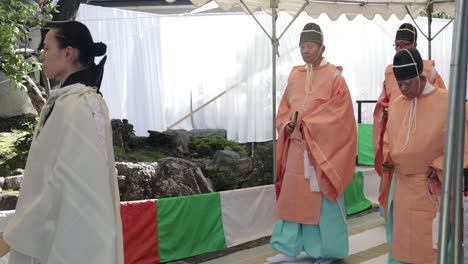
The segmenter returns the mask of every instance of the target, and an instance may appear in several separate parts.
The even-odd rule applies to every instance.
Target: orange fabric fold
[[[352,102],[346,83],[341,73],[342,68],[327,63],[318,67],[313,67],[313,77],[309,86],[307,82],[307,69],[303,66],[294,67],[289,77],[287,87],[280,104],[276,122],[279,135],[276,147],[277,151],[277,164],[276,168],[278,177],[276,184],[277,198],[275,213],[278,218],[288,221],[305,224],[318,224],[320,217],[320,208],[322,196],[332,201],[336,201],[354,176],[357,134]],[[304,161],[307,156],[315,172],[320,191],[312,191],[309,178],[305,178]],[[298,112],[298,118],[291,135],[285,135],[284,128],[295,112]]]
[[[355,169],[355,161],[357,145],[357,132],[351,97],[344,79],[341,78],[337,80],[337,90],[333,97],[328,101],[324,102],[310,113],[303,117],[302,124],[303,131],[307,144],[307,148],[308,152],[317,163],[323,173],[320,181],[321,193],[331,201],[336,201],[346,188],[353,178]]]

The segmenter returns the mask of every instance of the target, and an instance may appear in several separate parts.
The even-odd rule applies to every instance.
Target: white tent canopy
[[[279,40],[284,32],[283,32],[278,39],[276,31],[277,11],[285,11],[294,15],[293,22],[301,12],[305,10],[310,16],[315,17],[325,12],[330,18],[337,18],[343,14],[348,14],[347,16],[353,18],[357,15],[361,14],[368,18],[373,18],[377,14],[385,18],[389,18],[393,14],[401,18],[405,13],[410,15],[425,9],[429,15],[428,23],[429,27],[429,58],[431,58],[431,28],[432,14],[436,5],[435,11],[444,11],[453,14],[455,4],[454,0],[445,1],[441,0],[415,0],[407,2],[399,0],[389,1],[360,2],[356,1],[344,0],[324,1],[326,0],[305,0],[243,0],[191,0],[194,4],[202,5],[214,1],[226,10],[240,4],[246,11],[253,16],[252,10],[260,8],[272,14],[272,29],[270,37],[272,45],[272,76],[272,101],[273,109],[276,109],[276,73],[276,55],[278,50]],[[275,124],[276,116],[276,112],[272,111],[272,134],[274,145],[276,141],[276,128]],[[276,151],[274,148],[273,153],[273,160],[274,168],[276,165]],[[276,171],[274,171],[274,180],[276,180]],[[259,23],[262,28],[264,27]]]
[[[418,14],[426,8],[428,2],[432,2],[434,7],[434,12],[445,12],[453,17],[454,13],[454,5],[455,1],[434,0],[430,1],[426,0],[375,0],[367,1],[345,0],[332,1],[312,0],[305,11],[314,18],[322,13],[325,13],[333,20],[337,19],[341,14],[346,14],[349,20],[360,13],[368,19],[373,19],[377,14],[381,16],[386,20],[393,14],[402,20],[407,13],[406,6],[412,14]]]
[[[312,17],[317,18],[321,13],[326,13],[331,20],[336,20],[344,13],[350,20],[360,14],[369,19],[373,19],[377,14],[381,16],[386,20],[393,14],[402,20],[407,14],[407,8],[413,14],[418,14],[426,8],[429,2],[433,2],[434,12],[445,12],[453,17],[455,0],[374,0],[368,1],[346,0],[308,0],[309,4],[305,10]],[[278,4],[278,11],[285,11],[291,14],[296,14],[307,0],[280,0]],[[236,6],[241,6],[241,0],[190,0],[195,6],[202,6],[212,1],[216,2],[223,10],[229,10]],[[269,13],[271,9],[271,0],[244,0],[245,5],[251,10],[262,9]]]
[[[128,118],[135,128],[138,135],[146,135],[148,130],[163,131],[193,109],[201,106],[217,95],[226,91],[225,95],[195,114],[192,120],[188,118],[174,128],[227,128],[229,138],[241,142],[250,142],[271,140],[271,95],[271,45],[269,40],[251,17],[237,13],[178,16],[162,16],[122,10],[82,5],[77,19],[88,25],[96,41],[102,41],[108,45],[108,60],[101,90],[108,103],[112,118]],[[379,15],[372,22],[360,16],[352,21],[343,16],[336,21],[331,21],[325,14],[314,20],[303,13],[281,39],[277,69],[277,101],[281,98],[292,66],[303,63],[298,48],[299,35],[303,25],[308,22],[318,22],[325,32],[326,59],[337,65],[341,65],[353,99],[376,99],[380,93],[386,65],[391,63],[394,52],[393,43],[395,31],[402,22],[411,22],[408,16],[402,21],[393,16],[385,22]],[[448,84],[450,65],[452,30],[450,25],[434,42],[433,57],[436,62],[436,67]],[[279,31],[283,31],[292,17],[282,12],[277,22]],[[373,105],[364,105],[362,122],[372,122]],[[270,16],[258,12],[257,18],[268,30],[271,26]],[[420,38],[418,45],[423,57],[427,58],[427,42]],[[435,19],[433,26],[437,31],[446,24],[447,20]],[[426,24],[427,18],[418,18],[417,23]]]

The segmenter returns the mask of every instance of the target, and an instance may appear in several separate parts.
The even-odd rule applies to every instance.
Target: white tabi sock
[[[288,262],[292,262],[296,261],[296,257],[294,256],[289,256],[281,253],[274,256],[270,257],[266,259],[267,263],[273,263]]]

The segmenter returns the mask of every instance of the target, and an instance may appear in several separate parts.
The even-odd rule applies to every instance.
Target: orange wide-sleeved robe
[[[277,128],[279,132],[279,137],[277,145],[277,168],[278,180],[276,184],[278,198],[275,211],[278,218],[288,221],[305,224],[318,224],[319,220],[322,195],[331,201],[336,201],[353,178],[355,165],[357,133],[351,97],[345,81],[341,74],[341,68],[327,63],[318,67],[313,68],[313,76],[309,93],[306,92],[307,69],[303,66],[294,67],[288,79],[288,84],[280,104],[277,119]],[[304,153],[306,149],[310,161],[314,168],[320,188],[320,192],[312,192],[310,187],[309,180],[304,177]],[[299,112],[294,132],[288,138],[284,132],[284,126],[290,122],[295,111]]]
[[[393,65],[388,65],[385,71],[385,80],[383,84],[383,88],[380,96],[374,110],[373,119],[373,138],[375,159],[374,162],[374,166],[378,174],[382,176],[383,137],[387,121],[387,113],[390,103],[400,96],[401,92],[399,88],[393,72]],[[424,73],[430,83],[436,87],[446,89],[445,84],[438,72],[436,70],[434,61],[430,60],[424,60]]]
[[[446,120],[448,101],[446,89],[433,88],[429,93],[420,95],[417,99],[415,124],[407,142],[408,132],[408,122],[407,118],[412,102],[402,95],[390,104],[389,117],[385,134],[384,148],[388,150],[384,155],[384,162],[393,165],[397,175],[393,196],[393,212],[392,255],[393,259],[409,263],[422,264],[429,264],[436,263],[437,251],[433,249],[432,238],[432,223],[437,210],[438,197],[428,191],[429,185],[427,174],[429,167],[437,169],[438,179],[435,183],[431,183],[431,188],[439,188],[442,181],[442,175]],[[382,188],[381,199],[384,193],[387,197],[390,187],[391,179],[389,176],[387,181],[382,181]],[[468,165],[467,145],[465,142],[465,166]],[[383,168],[384,175],[389,175],[387,169]],[[468,136],[465,122],[465,138]]]

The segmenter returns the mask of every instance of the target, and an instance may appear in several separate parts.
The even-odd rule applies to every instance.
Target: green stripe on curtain
[[[374,155],[373,136],[372,138],[373,132],[373,125],[369,124],[358,124],[358,164],[361,165],[374,165]]]
[[[348,215],[354,214],[368,209],[372,207],[372,203],[365,197],[364,192],[364,183],[363,174],[361,171],[357,171],[355,174],[353,179],[346,189],[345,192],[345,200],[347,216]]]
[[[159,254],[162,262],[171,261],[226,248],[222,222],[220,197],[220,193],[210,193],[207,194],[159,199],[157,201],[158,205],[157,210]]]

